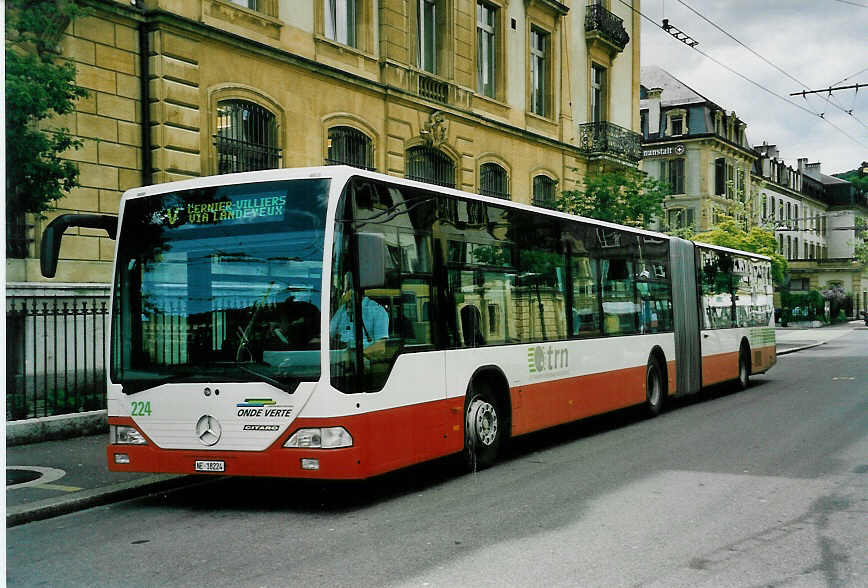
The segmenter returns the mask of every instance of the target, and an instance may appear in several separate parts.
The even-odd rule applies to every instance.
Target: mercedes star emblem
[[[203,415],[196,424],[196,433],[201,443],[207,446],[211,446],[217,443],[221,437],[222,429],[218,420],[212,416],[208,415]]]

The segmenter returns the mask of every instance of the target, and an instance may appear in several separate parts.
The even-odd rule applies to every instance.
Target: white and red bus
[[[766,257],[351,168],[333,167],[273,170],[202,178],[127,191],[117,221],[85,215],[60,217],[45,235],[44,272],[53,275],[62,230],[73,225],[106,228],[117,240],[112,301],[111,366],[108,383],[109,463],[110,470],[338,479],[361,479],[462,450],[472,466],[489,466],[507,438],[634,405],[656,415],[668,397],[692,394],[711,384],[731,380],[746,388],[750,376],[767,370],[776,362],[770,262]]]

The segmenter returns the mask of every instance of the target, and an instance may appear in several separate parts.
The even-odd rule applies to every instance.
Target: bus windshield
[[[122,384],[128,394],[166,383],[193,381],[222,382],[265,382],[291,392],[301,380],[317,380],[320,374],[320,315],[325,219],[329,185],[328,179],[304,179],[211,187],[131,199],[126,203],[119,233],[114,296],[111,371],[112,381]]]

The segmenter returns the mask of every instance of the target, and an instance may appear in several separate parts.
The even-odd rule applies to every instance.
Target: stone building
[[[549,206],[558,191],[574,186],[592,166],[636,167],[639,159],[639,1],[632,8],[614,0],[597,0],[589,4],[548,0],[90,0],[87,15],[69,23],[60,42],[60,55],[75,64],[78,84],[90,90],[74,112],[53,123],[69,128],[85,145],[66,155],[79,164],[81,186],[71,191],[44,220],[18,216],[20,242],[6,263],[9,294],[104,291],[110,279],[114,242],[97,229],[73,229],[64,237],[57,278],[47,283],[39,273],[39,241],[43,227],[61,212],[116,213],[122,192],[136,186],[233,171],[343,163],[525,202]]]
[[[746,218],[751,215],[754,204],[750,173],[757,157],[745,137],[746,124],[733,112],[729,112],[691,88],[660,67],[648,66],[641,69],[640,118],[643,141],[642,169],[652,177],[668,183],[672,192],[664,202],[665,213],[659,227],[664,229],[692,228],[699,232],[714,227],[722,214]]]

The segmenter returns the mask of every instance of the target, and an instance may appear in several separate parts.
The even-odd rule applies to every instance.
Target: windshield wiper
[[[289,394],[293,394],[298,385],[299,381],[295,381],[293,384],[287,384],[258,371],[241,364],[236,364],[236,367],[245,372],[256,377],[260,381],[271,385],[280,389]]]

